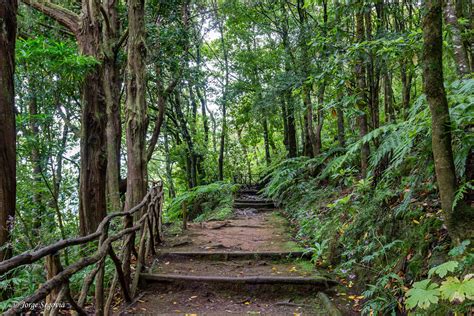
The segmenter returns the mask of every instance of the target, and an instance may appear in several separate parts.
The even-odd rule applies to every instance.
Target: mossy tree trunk
[[[451,140],[451,124],[447,99],[443,79],[442,51],[443,47],[442,32],[442,0],[426,0],[424,4],[423,31],[424,44],[423,49],[423,61],[424,89],[431,112],[432,122],[432,148],[435,166],[436,176],[441,202],[442,208],[446,215],[448,231],[451,236],[455,241],[464,238],[469,238],[468,234],[472,234],[472,225],[474,216],[472,208],[462,202],[458,202],[456,206],[453,205],[457,188],[457,184]]]

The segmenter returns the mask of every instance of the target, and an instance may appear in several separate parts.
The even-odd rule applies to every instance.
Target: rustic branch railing
[[[43,300],[54,291],[58,292],[54,302],[58,303],[66,299],[78,315],[88,315],[84,308],[90,286],[95,282],[95,315],[105,315],[109,313],[116,287],[119,283],[124,301],[130,303],[136,293],[140,274],[147,256],[156,253],[155,246],[162,241],[162,226],[163,188],[161,183],[154,185],[140,203],[128,211],[111,213],[102,220],[95,232],[86,236],[62,240],[39,249],[23,253],[0,263],[0,276],[18,267],[33,263],[43,258],[56,255],[59,251],[72,246],[83,245],[99,240],[97,250],[92,254],[64,268],[61,267],[57,258],[58,273],[50,278],[34,293],[5,312],[4,315],[13,315],[20,314],[25,306],[30,306]],[[130,262],[132,253],[123,252],[120,259],[112,248],[112,243],[122,240],[123,249],[135,249],[135,236],[137,232],[140,237],[136,258],[135,272],[132,279],[131,269],[123,269],[123,262]],[[81,291],[76,301],[70,292],[69,281],[74,274],[91,265],[96,265],[83,281]],[[108,256],[115,266],[115,274],[105,303],[104,301],[104,271],[105,261]],[[130,218],[135,216],[140,218],[130,227],[124,227],[116,232],[111,232],[110,225],[111,221],[116,218]],[[53,306],[46,315],[57,315],[57,307]]]

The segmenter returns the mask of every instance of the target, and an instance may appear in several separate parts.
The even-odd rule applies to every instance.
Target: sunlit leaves
[[[35,38],[22,39],[17,42],[17,61],[20,65],[33,66],[46,72],[51,74],[55,74],[70,80],[77,80],[84,76],[86,72],[99,63],[94,57],[78,54],[76,45],[70,42],[58,41],[41,37]]]
[[[443,297],[451,302],[456,301],[463,302],[466,298],[472,300],[474,299],[474,279],[472,274],[466,276],[462,281],[455,277],[449,277],[441,283],[440,290]]]
[[[441,277],[445,277],[449,272],[454,272],[460,264],[456,261],[449,261],[430,269],[428,274],[430,278],[433,274],[435,274]]]
[[[427,309],[433,304],[437,304],[439,300],[439,295],[440,291],[437,284],[433,283],[429,280],[424,280],[419,282],[415,282],[412,289],[407,292],[407,297],[406,304],[408,308],[412,308],[419,307],[423,309]]]

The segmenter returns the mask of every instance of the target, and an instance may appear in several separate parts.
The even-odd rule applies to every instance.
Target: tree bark
[[[168,135],[169,133],[166,126],[166,122],[164,122],[164,129],[165,131],[164,136],[165,158],[166,160],[165,165],[166,171],[166,175],[168,182],[168,192],[170,197],[173,198],[176,196],[174,184],[172,174],[172,163],[170,158],[169,145],[169,137]]]
[[[115,45],[119,40],[118,32],[119,28],[119,24],[117,10],[117,1],[113,0],[105,0],[104,7],[108,17],[109,27],[105,27],[103,31],[104,53],[104,76],[103,85],[106,108],[107,124],[106,122],[107,156],[107,195],[108,209],[111,211],[120,211],[122,207],[120,196],[120,153],[122,130],[121,126],[120,103],[120,90],[121,80],[118,68],[119,66]]]
[[[94,57],[101,63],[87,74],[82,87],[81,142],[80,141],[81,153],[80,182],[79,195],[80,203],[79,207],[80,233],[84,235],[93,232],[102,218],[106,215],[107,203],[106,193],[107,175],[107,137],[106,132],[107,118],[104,85],[104,80],[109,77],[104,75],[104,60],[103,56],[104,50],[104,39],[100,30],[110,26],[110,16],[105,21],[101,17],[101,7],[99,2],[82,0],[82,12],[80,16],[69,10],[50,2],[34,0],[23,0],[23,2],[52,18],[70,30],[76,37],[80,53],[86,55]]]
[[[368,132],[368,128],[366,108],[367,108],[367,96],[365,76],[365,61],[363,56],[361,55],[356,62],[355,71],[357,81],[358,95],[358,108],[361,113],[358,118],[359,130],[359,135],[362,139]],[[364,17],[362,7],[359,7],[356,16],[356,40],[360,43],[365,40],[364,21]],[[370,152],[369,143],[363,143],[361,149],[361,175],[363,179],[367,176],[368,160]],[[362,6],[361,2],[357,3]]]
[[[268,122],[266,117],[263,117],[263,123],[262,121],[264,138],[265,154],[265,160],[268,167],[271,163],[270,144],[269,135]]]
[[[223,23],[220,18],[218,14],[218,8],[217,2],[214,2],[214,6],[216,14],[216,17],[220,35],[220,39],[223,53],[224,57],[224,85],[222,88],[222,126],[220,143],[218,165],[219,172],[218,175],[219,181],[224,180],[224,164],[225,144],[225,140],[227,132],[227,95],[229,84],[229,60],[228,56],[227,47],[224,36],[224,28]]]
[[[338,141],[341,147],[345,148],[345,136],[344,117],[344,113],[340,107],[339,106],[336,110],[337,116],[337,133]]]
[[[302,99],[304,106],[304,154],[310,157],[314,157],[317,151],[316,137],[314,129],[313,118],[313,110],[311,98],[311,83],[308,82],[309,78],[310,65],[311,65],[308,49],[308,42],[309,38],[308,33],[307,15],[304,0],[298,0],[297,5],[299,17],[299,44],[301,52],[300,57],[300,70],[302,83]]]
[[[447,25],[449,25],[451,32],[451,37],[453,45],[453,49],[454,57],[458,74],[461,78],[469,74],[470,72],[469,62],[463,42],[461,35],[461,31],[458,22],[458,18],[456,15],[456,5],[454,0],[446,0],[445,7],[445,20]]]
[[[187,126],[187,123],[183,111],[182,113],[180,97],[176,91],[175,96],[175,102],[174,102],[177,118],[182,135],[187,145],[188,149],[187,161],[188,179],[188,187],[191,188],[195,187],[197,184],[197,173],[196,156],[194,148],[194,144],[191,135]]]
[[[226,44],[224,36],[224,31],[223,22],[220,18],[218,14],[218,8],[217,2],[213,2],[219,31],[220,35],[220,39],[223,53],[224,65],[224,83],[222,91],[222,127],[220,141],[220,145],[218,163],[218,177],[219,181],[223,181],[224,177],[224,167],[225,145],[225,141],[227,130],[227,119],[226,117],[228,92],[229,76],[229,70],[228,53]]]
[[[17,20],[16,16],[17,12],[18,4],[16,0],[7,0],[2,2],[0,9],[0,123],[0,221],[0,262],[11,256],[12,250],[9,244],[11,226],[14,222],[16,194],[16,138],[15,115],[15,107],[14,103],[15,99],[14,82],[15,60],[15,47],[17,28]]]
[[[128,13],[129,35],[127,50],[127,96],[125,108],[126,120],[127,173],[127,187],[124,210],[128,211],[141,202],[146,193],[147,179],[147,166],[145,140],[148,122],[145,95],[146,84],[145,79],[145,64],[146,50],[145,41],[144,0],[128,0]],[[134,244],[134,233],[126,243],[123,255],[123,264],[122,268],[127,278],[130,276],[130,256],[133,250]],[[133,218],[129,215],[125,220],[124,227],[128,228],[133,226]]]
[[[148,121],[145,94],[146,85],[145,78],[145,65],[146,51],[145,42],[144,0],[128,0],[128,9],[129,36],[127,50],[127,88],[126,111],[126,134],[127,156],[127,189],[125,206],[125,210],[128,210],[141,201],[146,193],[147,162],[146,157],[145,139]]]
[[[43,195],[41,190],[41,186],[43,179],[43,163],[40,150],[40,143],[38,142],[39,128],[37,117],[39,113],[38,110],[36,85],[33,78],[29,78],[28,82],[29,94],[28,110],[29,120],[29,129],[26,133],[30,135],[32,141],[30,145],[31,149],[30,154],[30,160],[31,160],[34,185],[34,191],[33,200],[35,212],[35,216],[32,227],[34,232],[33,234],[36,238],[40,236],[40,230],[42,225],[43,217],[45,213],[45,207],[43,203]]]
[[[82,236],[94,232],[100,222],[106,215],[107,206],[106,199],[107,156],[106,127],[107,121],[103,85],[103,76],[102,67],[97,66],[86,76],[82,90],[81,140],[80,145],[81,149],[80,192],[80,229]],[[101,53],[100,26],[98,20],[99,5],[95,3],[83,2],[83,12],[90,12],[91,15],[83,15],[81,22],[81,30],[77,36],[80,52],[82,54],[99,58]]]
[[[453,207],[457,186],[451,139],[451,124],[447,99],[443,81],[442,52],[442,0],[425,0],[424,6],[425,12],[423,19],[423,36],[424,40],[423,51],[423,61],[424,89],[431,112],[432,122],[432,148],[434,159],[437,183],[441,200],[441,205],[446,216],[448,231],[451,237],[456,241],[467,238],[473,234],[472,227],[474,216],[472,208],[460,202],[454,209]]]
[[[291,93],[291,88],[287,87],[283,91],[283,98],[282,102],[286,102],[286,115],[287,125],[288,133],[287,137],[288,147],[288,157],[292,158],[297,156],[297,138],[295,118],[295,110]],[[283,0],[280,3],[282,17],[281,28],[281,33],[282,43],[285,51],[284,66],[285,72],[287,76],[291,76],[291,68],[293,57],[291,50],[290,43],[288,27],[288,14]]]

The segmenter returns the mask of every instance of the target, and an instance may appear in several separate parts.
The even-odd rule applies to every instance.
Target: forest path
[[[149,265],[148,271],[142,274],[142,294],[135,304],[127,308],[125,313],[136,314],[173,315],[180,314],[215,315],[238,314],[297,315],[330,315],[323,298],[318,296],[318,292],[332,287],[335,283],[329,276],[314,268],[301,248],[292,240],[288,224],[271,202],[258,196],[254,190],[241,192],[234,202],[234,215],[229,220],[197,223],[189,223],[187,230],[178,236],[169,236],[159,249],[159,253]]]

